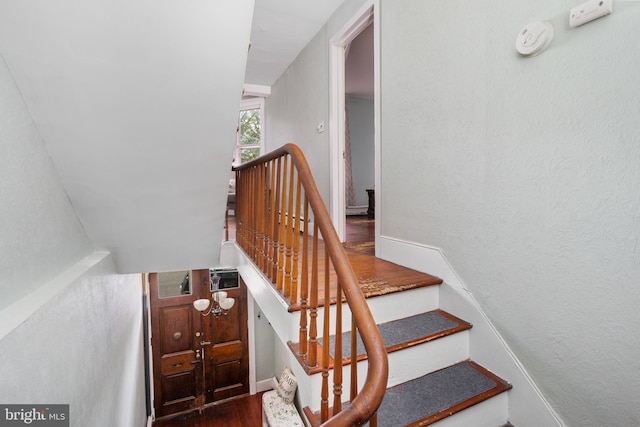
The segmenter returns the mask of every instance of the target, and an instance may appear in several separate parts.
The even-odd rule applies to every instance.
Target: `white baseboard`
[[[550,405],[516,356],[490,320],[469,289],[455,271],[440,248],[433,247],[412,242],[381,236],[379,240],[379,256],[388,261],[440,277],[444,282],[440,289],[440,307],[473,324],[470,336],[470,354],[471,358],[511,383],[514,387],[509,393],[509,421],[519,427],[565,427],[564,423]]]
[[[346,208],[346,214],[347,216],[352,215],[367,215],[368,207],[369,206],[350,206]]]
[[[256,382],[256,390],[257,394],[259,392],[266,391],[274,389],[274,385],[273,378],[263,380],[259,381]]]

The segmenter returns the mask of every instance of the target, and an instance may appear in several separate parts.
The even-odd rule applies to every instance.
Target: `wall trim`
[[[269,379],[262,380],[257,382],[256,385],[256,393],[257,393],[274,389],[274,385],[273,378],[267,378]]]
[[[500,334],[470,290],[455,270],[440,248],[380,235],[379,242],[379,257],[400,265],[440,277],[444,282],[440,289],[440,307],[472,323],[473,327],[470,334],[470,357],[508,381],[515,387],[509,392],[509,419],[515,426],[543,426],[567,427],[548,402],[520,361]]]
[[[96,251],[81,260],[54,278],[46,282],[35,290],[11,304],[0,311],[0,340],[23,323],[41,307],[48,303],[53,298],[68,286],[81,277],[105,258],[111,254],[107,251]]]

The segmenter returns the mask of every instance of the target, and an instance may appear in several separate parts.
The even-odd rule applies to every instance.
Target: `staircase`
[[[278,364],[290,366],[298,380],[297,401],[312,425],[324,424],[345,427],[369,422],[373,426],[422,426],[438,422],[439,426],[480,427],[498,427],[508,422],[507,391],[510,385],[472,360],[470,348],[472,325],[441,309],[439,304],[452,304],[446,289],[439,278],[371,256],[373,244],[370,239],[345,246],[341,245],[303,154],[296,145],[288,144],[260,158],[236,168],[237,225],[236,242],[242,253],[238,268],[260,310],[264,313],[280,341],[289,345],[291,352],[277,353]],[[495,360],[483,358],[484,362],[496,367]],[[352,325],[358,325],[358,334],[350,333]],[[364,345],[356,340],[359,335],[364,341]],[[342,410],[332,410],[337,404]],[[406,265],[407,259],[397,261]]]
[[[472,325],[438,308],[438,283],[367,299],[375,319],[385,319],[379,326],[389,356],[389,380],[384,399],[378,411],[378,425],[382,427],[393,426],[420,426],[433,425],[451,427],[496,427],[506,425],[508,414],[508,391],[511,385],[491,372],[469,359],[469,334],[473,332]],[[302,359],[297,358],[308,377],[302,381],[312,387],[319,382],[320,369],[307,367]],[[317,409],[307,406],[303,411],[313,426],[320,425]],[[367,360],[358,342],[358,371],[365,372]],[[350,349],[343,349],[345,366],[350,362]],[[328,344],[333,355],[335,337],[331,337]],[[348,342],[350,332],[344,332],[343,342]],[[296,355],[297,344],[293,343],[289,346]]]

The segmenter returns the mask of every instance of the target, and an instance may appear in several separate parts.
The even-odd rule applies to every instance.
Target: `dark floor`
[[[201,414],[197,411],[167,419],[154,421],[153,427],[260,427],[262,424],[262,417],[261,400],[262,392],[255,395],[243,397],[209,407],[204,410]]]

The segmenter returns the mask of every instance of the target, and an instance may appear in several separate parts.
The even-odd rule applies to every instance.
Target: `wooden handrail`
[[[371,426],[376,424],[376,412],[383,399],[388,377],[388,363],[386,351],[378,329],[316,185],[307,162],[300,148],[293,144],[288,144],[259,158],[235,168],[236,176],[236,200],[237,242],[269,279],[289,304],[299,306],[301,312],[299,332],[298,355],[309,367],[322,367],[322,382],[320,414],[322,426],[350,426],[361,425],[371,420]],[[351,344],[343,347],[351,349],[349,406],[342,410],[342,347],[342,301],[346,302],[351,312],[352,323]],[[361,390],[357,391],[356,330],[360,335],[367,354],[368,366],[367,374]],[[317,352],[318,326],[322,326],[322,344],[328,344],[332,332],[335,336],[335,350],[333,356],[329,354],[329,345],[322,345],[323,352]],[[329,396],[328,376],[333,367],[333,400]],[[336,302],[336,319],[330,320],[330,303]],[[323,309],[323,319],[319,320],[319,309]],[[336,325],[330,332],[330,324]]]

